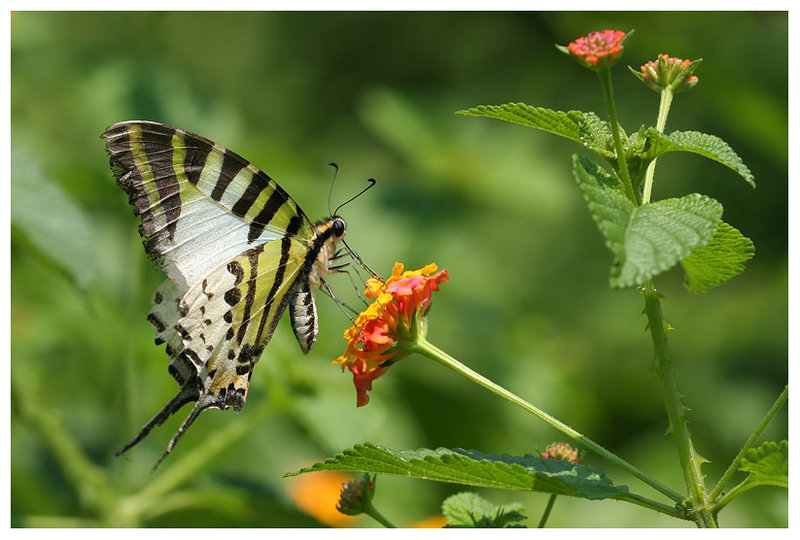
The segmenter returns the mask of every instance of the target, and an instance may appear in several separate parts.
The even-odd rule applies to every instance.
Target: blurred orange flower
[[[414,523],[409,526],[412,528],[442,528],[449,524],[445,517],[441,515],[435,515],[429,517],[425,519]]]
[[[359,518],[340,513],[336,508],[339,498],[342,484],[352,480],[352,476],[339,472],[316,472],[312,474],[301,475],[287,480],[288,492],[291,499],[299,509],[313,517],[322,524],[332,527],[351,527],[355,525]]]

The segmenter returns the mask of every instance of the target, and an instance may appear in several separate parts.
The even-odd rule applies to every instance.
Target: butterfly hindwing
[[[335,216],[313,224],[280,186],[248,161],[212,141],[178,128],[152,122],[135,121],[113,124],[104,133],[114,175],[142,219],[140,229],[146,250],[158,268],[164,270],[169,278],[155,291],[148,319],[156,330],[156,343],[166,343],[170,359],[169,370],[182,389],[147,423],[135,439],[118,453],[123,453],[188,402],[197,402],[168,446],[165,457],[202,410],[213,408],[240,410],[245,403],[252,371],[287,305],[291,304],[292,325],[304,353],[313,346],[317,333],[316,311],[311,291],[319,285],[335,252],[335,244],[344,234],[344,221]]]

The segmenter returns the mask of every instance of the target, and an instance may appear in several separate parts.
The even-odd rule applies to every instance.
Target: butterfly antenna
[[[332,202],[332,197],[335,184],[338,177],[339,169],[338,165],[334,162],[331,162],[328,164],[334,168],[334,176],[331,183],[329,191],[328,203],[328,207],[330,215],[334,215],[336,214],[330,211]]]
[[[336,209],[331,215],[337,215],[339,210],[344,206],[357,198],[373,187],[376,183],[376,181],[373,177],[366,180],[370,184],[363,189],[357,194],[346,201],[339,205]]]

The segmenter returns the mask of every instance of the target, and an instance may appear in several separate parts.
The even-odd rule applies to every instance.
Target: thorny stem
[[[709,503],[700,468],[703,458],[697,454],[693,447],[685,413],[685,408],[681,401],[676,379],[669,352],[666,333],[667,327],[660,308],[660,295],[657,291],[653,280],[649,280],[642,288],[642,293],[645,299],[645,311],[656,357],[658,375],[663,389],[666,409],[672,435],[674,439],[689,494],[689,500],[691,505],[692,517],[699,527],[717,527],[716,518]]]

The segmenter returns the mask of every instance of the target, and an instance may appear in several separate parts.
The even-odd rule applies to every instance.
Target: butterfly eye
[[[343,219],[337,218],[333,220],[332,226],[334,234],[337,238],[343,236],[345,232],[345,223]]]

